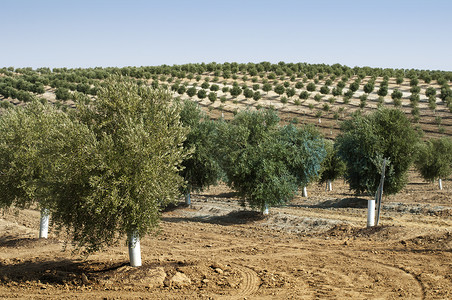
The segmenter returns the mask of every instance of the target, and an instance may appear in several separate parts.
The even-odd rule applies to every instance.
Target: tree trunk
[[[373,227],[375,224],[375,201],[373,198],[372,200],[368,200],[368,208],[367,223],[367,227]]]
[[[304,197],[308,197],[307,190],[306,186],[303,187],[302,196]]]
[[[140,238],[136,230],[135,230],[128,234],[128,245],[129,255],[130,265],[133,267],[138,267],[142,265],[141,259]]]
[[[187,205],[191,205],[191,193],[189,192],[187,192],[185,196],[185,204]]]
[[[42,208],[41,210],[40,223],[40,227],[39,238],[48,238],[49,219],[50,215],[49,210],[45,208]]]
[[[443,188],[442,183],[442,179],[438,179],[438,181],[439,189],[442,190]]]
[[[263,216],[264,215],[268,215],[269,213],[269,208],[267,203],[266,203],[262,211]]]
[[[326,190],[328,191],[332,191],[332,181],[328,179],[326,185]]]

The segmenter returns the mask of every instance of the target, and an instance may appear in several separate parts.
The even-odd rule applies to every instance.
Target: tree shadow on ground
[[[292,207],[315,208],[367,208],[368,202],[369,199],[354,197],[350,197],[352,198],[345,198],[341,199],[329,200],[324,201],[317,204],[309,205],[310,204],[303,205],[305,204],[288,204],[284,207]]]
[[[7,235],[8,236],[4,236],[0,237],[0,247],[14,248],[23,247],[27,248],[32,247],[51,244],[60,242],[55,238],[41,239],[32,237],[18,238],[17,236],[13,236]]]
[[[229,225],[246,224],[255,222],[263,220],[267,218],[267,216],[265,216],[260,212],[256,211],[242,210],[237,211],[233,211],[225,215],[217,216],[208,215],[192,217],[185,218],[183,217],[162,217],[162,221],[177,223],[180,222],[197,222],[215,224],[227,226]]]

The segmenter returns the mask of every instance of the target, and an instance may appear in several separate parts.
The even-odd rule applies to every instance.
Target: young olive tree
[[[71,156],[58,179],[52,189],[52,194],[56,195],[54,219],[65,226],[77,246],[83,247],[89,252],[98,250],[114,243],[124,235],[128,235],[129,253],[132,266],[140,266],[139,238],[154,230],[158,225],[161,208],[179,197],[179,188],[183,183],[183,178],[179,175],[181,163],[188,153],[183,147],[187,131],[180,122],[180,106],[173,104],[172,97],[169,91],[161,89],[152,89],[138,85],[130,80],[115,76],[107,79],[104,86],[100,89],[96,101],[87,104],[79,99],[77,117],[90,128],[96,138],[96,144],[87,150],[90,155]]]
[[[277,93],[280,97],[285,91],[285,87],[282,85],[277,85],[274,89],[275,93]]]
[[[343,122],[341,128],[342,131],[336,140],[339,155],[344,161],[347,167],[347,171],[345,177],[351,189],[358,193],[367,193],[372,196],[376,191],[380,182],[380,167],[384,158],[390,161],[389,167],[386,172],[385,182],[384,185],[386,194],[394,194],[400,191],[405,185],[407,181],[407,172],[414,159],[415,146],[418,141],[418,136],[416,132],[412,127],[409,120],[402,111],[394,109],[380,109],[369,115],[363,115],[359,113],[354,114],[352,119]]]
[[[216,158],[214,149],[217,132],[215,123],[207,118],[207,116],[200,110],[195,102],[185,100],[180,115],[182,124],[190,130],[184,143],[184,148],[192,152],[191,156],[186,158],[182,163],[183,168],[180,173],[187,185],[182,189],[185,195],[186,204],[191,205],[190,192],[202,190],[211,185],[216,184],[222,175],[222,171]]]
[[[417,156],[415,163],[416,167],[419,171],[424,179],[431,182],[438,179],[439,189],[442,189],[442,179],[446,178],[452,174],[452,139],[444,137],[439,139],[432,139],[420,144]]]
[[[62,167],[59,161],[61,157],[69,155],[73,151],[79,151],[81,144],[88,148],[95,140],[88,127],[71,119],[68,114],[58,110],[53,106],[35,101],[24,107],[10,108],[1,115],[0,120],[0,194],[0,208],[13,206],[24,208],[36,203],[41,210],[41,219],[40,238],[47,238],[50,213],[54,211],[53,196],[48,190],[54,169]]]
[[[322,167],[320,173],[320,178],[319,183],[326,183],[326,190],[331,192],[332,188],[332,182],[338,178],[344,175],[346,168],[344,161],[340,158],[334,146],[334,142],[329,140],[325,140],[326,157],[322,163]]]
[[[248,204],[253,208],[257,208],[266,213],[268,207],[285,203],[293,198],[297,191],[299,186],[304,186],[313,178],[318,175],[320,164],[326,154],[323,145],[323,141],[315,130],[311,128],[297,128],[292,125],[282,127],[278,126],[279,119],[274,111],[261,111],[252,112],[248,111],[238,113],[230,123],[223,122],[219,124],[219,130],[218,155],[221,159],[221,164],[227,176],[227,182],[230,187],[237,190],[242,199],[242,205]]]

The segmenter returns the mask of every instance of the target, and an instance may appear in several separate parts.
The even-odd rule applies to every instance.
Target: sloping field
[[[8,72],[6,68],[0,69],[0,100],[19,105],[25,102],[20,99],[30,100],[23,93],[52,102],[59,106],[74,106],[73,95],[80,92],[93,98],[106,75],[119,73],[135,79],[142,84],[171,89],[176,97],[195,100],[212,118],[231,118],[234,113],[241,110],[271,107],[277,110],[281,119],[285,122],[306,123],[315,124],[327,138],[334,138],[339,132],[340,121],[346,119],[356,110],[371,111],[379,107],[396,107],[401,109],[412,119],[413,125],[425,131],[425,137],[452,136],[452,94],[448,96],[442,94],[442,88],[447,87],[449,92],[452,85],[449,72],[417,70],[404,70],[361,68],[353,68],[337,65],[279,64],[274,66],[264,62],[258,64],[216,63],[172,66],[78,69],[55,69],[51,71],[45,68],[34,70],[26,68]],[[4,88],[9,84],[21,91],[14,93]],[[396,91],[400,91],[400,99],[394,100],[392,94]],[[386,85],[386,94],[380,92],[381,87]],[[234,87],[238,87],[238,95],[231,91]],[[189,88],[194,88],[194,94],[190,95]],[[281,92],[277,93],[277,86],[282,87]]]
[[[126,244],[118,245],[87,257],[79,256],[63,236],[51,231],[49,240],[38,240],[39,213],[36,209],[3,211],[0,220],[0,298],[33,299],[139,299],[373,299],[452,299],[452,180],[444,180],[444,189],[439,191],[435,184],[425,183],[413,169],[406,188],[397,195],[384,198],[380,226],[366,229],[367,198],[358,198],[348,190],[348,185],[340,180],[333,182],[333,192],[326,192],[324,186],[314,184],[308,187],[309,198],[297,197],[287,205],[273,208],[267,217],[240,206],[235,193],[223,184],[192,196],[192,205],[187,207],[181,204],[163,212],[159,235],[145,237],[141,240],[143,267],[129,268]],[[97,89],[108,74],[120,73],[146,85],[171,89],[176,97],[195,100],[213,119],[229,119],[239,110],[271,107],[277,110],[282,122],[315,124],[325,137],[333,139],[339,134],[340,121],[347,119],[356,110],[367,112],[383,107],[398,107],[408,115],[414,125],[425,132],[424,138],[452,136],[452,98],[446,95],[452,86],[449,73],[411,70],[375,70],[355,68],[301,65],[298,71],[290,64],[262,65],[224,64],[219,70],[215,64],[111,69],[40,70],[22,69],[0,69],[0,110],[10,105],[24,105],[33,98],[51,102],[64,109],[75,107],[74,95],[81,92],[94,100]],[[387,87],[386,96],[378,95],[382,85]],[[390,95],[400,90],[400,98],[395,99]],[[375,85],[370,92],[368,83]],[[374,70],[379,75],[370,75]]]
[[[370,229],[366,228],[366,199],[354,198],[343,181],[334,181],[333,192],[326,192],[323,186],[313,185],[308,188],[309,198],[297,198],[287,206],[272,208],[270,216],[263,218],[257,213],[240,207],[233,191],[222,185],[192,196],[192,207],[177,206],[163,213],[160,235],[145,237],[142,241],[143,268],[128,268],[127,246],[119,245],[85,258],[72,253],[70,244],[63,250],[64,238],[51,233],[48,241],[37,240],[39,212],[34,210],[8,211],[0,219],[0,298],[67,299],[136,299],[140,298],[161,299],[342,299],[447,299],[452,297],[452,207],[451,202],[452,180],[444,181],[445,189],[440,192],[435,185],[423,182],[417,173],[411,172],[409,185],[398,195],[385,198],[380,226]]]

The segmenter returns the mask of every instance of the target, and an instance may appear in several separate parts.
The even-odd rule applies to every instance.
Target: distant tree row
[[[227,62],[222,64],[212,62],[207,63],[176,65],[146,66],[142,67],[104,68],[99,67],[84,69],[55,68],[51,70],[48,68],[40,68],[35,71],[30,68],[1,68],[0,72],[4,74],[14,72],[24,74],[30,74],[36,72],[42,75],[47,75],[58,74],[71,77],[76,77],[94,79],[104,79],[111,74],[119,74],[136,78],[150,79],[155,75],[165,75],[177,78],[188,78],[197,74],[213,73],[217,77],[229,78],[238,73],[247,74],[251,76],[260,76],[267,73],[273,73],[274,76],[301,77],[305,76],[310,79],[326,75],[333,76],[346,76],[351,77],[355,75],[363,79],[366,76],[385,77],[402,78],[410,78],[410,80],[416,80],[420,79],[429,84],[433,80],[437,80],[438,84],[442,85],[441,81],[445,80],[450,82],[452,78],[452,72],[428,70],[406,69],[400,69],[360,67],[350,67],[338,64],[330,65],[323,64],[291,63],[280,62],[275,65],[269,62],[251,63],[247,63]],[[76,82],[77,79],[73,78],[68,81]]]

